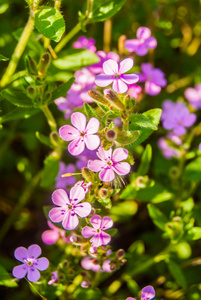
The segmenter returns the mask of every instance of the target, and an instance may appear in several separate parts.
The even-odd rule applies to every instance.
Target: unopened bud
[[[179,168],[178,168],[174,166],[171,168],[170,167],[169,174],[172,179],[176,179],[179,178],[180,174],[181,174]]]
[[[93,259],[92,262],[93,264],[98,265],[99,264],[99,260],[97,259]]]
[[[37,68],[35,63],[34,60],[32,60],[30,56],[26,56],[25,59],[25,64],[27,69],[29,73],[29,74],[34,75],[38,74],[37,73]]]
[[[38,73],[39,76],[43,76],[46,72],[50,62],[50,55],[49,53],[45,53],[42,57],[40,61]]]
[[[88,282],[90,281],[84,280],[81,282],[81,287],[86,288],[88,288],[92,285]]]
[[[102,188],[101,189],[100,188],[98,192],[101,199],[106,199],[108,196],[108,191],[109,190]]]
[[[116,131],[112,129],[113,130],[108,130],[106,133],[106,139],[109,141],[115,141],[117,136],[117,135]]]
[[[117,268],[116,267],[113,263],[111,266],[110,264],[110,270],[113,271]]]
[[[36,97],[37,93],[35,88],[31,86],[30,87],[29,86],[27,90],[27,94],[30,98],[34,99]]]
[[[112,105],[116,106],[118,109],[123,110],[124,110],[124,106],[117,94],[113,91],[109,89],[105,89],[107,90],[104,90],[104,93],[106,97]]]
[[[122,259],[125,253],[126,252],[122,249],[119,249],[117,252],[116,256],[118,259]]]
[[[85,168],[82,168],[81,173],[82,171],[82,175],[87,182],[93,182],[92,174],[90,170],[90,169],[87,168],[87,167],[83,167]]]
[[[106,106],[109,104],[108,100],[98,91],[93,89],[93,90],[88,91],[88,95],[96,102],[97,102]]]
[[[120,259],[120,262],[122,265],[126,263],[126,259],[122,259],[121,261]]]

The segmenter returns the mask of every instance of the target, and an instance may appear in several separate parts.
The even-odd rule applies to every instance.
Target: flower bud
[[[116,256],[118,259],[122,259],[125,253],[126,252],[122,249],[119,249],[117,252]]]
[[[107,90],[104,90],[104,93],[106,97],[112,105],[116,106],[118,109],[123,110],[124,110],[124,106],[117,94],[113,91],[109,89],[105,89]]]
[[[39,76],[43,76],[45,74],[50,63],[50,55],[49,53],[45,53],[42,57],[40,61],[39,66],[38,74]]]
[[[36,97],[37,93],[36,89],[34,87],[30,86],[29,86],[27,90],[27,94],[30,98],[34,99]]]
[[[112,130],[108,130],[106,133],[106,139],[109,141],[115,141],[117,136],[117,134],[115,130],[111,129]]]
[[[88,95],[96,102],[97,102],[106,106],[109,104],[108,100],[98,91],[93,89],[93,90],[88,91]]]
[[[91,285],[88,280],[83,280],[81,283],[81,287],[85,288],[89,288]]]
[[[100,190],[99,188],[98,194],[99,192],[99,196],[102,198],[100,199],[106,199],[108,196],[108,190],[103,188],[101,188]]]
[[[92,182],[93,183],[92,173],[87,167],[83,167],[85,168],[82,168],[81,173],[82,171],[82,175],[87,182]]]
[[[34,60],[32,60],[30,56],[27,55],[25,58],[25,63],[27,71],[28,69],[29,74],[34,75],[38,74],[37,73],[37,68],[35,63]]]

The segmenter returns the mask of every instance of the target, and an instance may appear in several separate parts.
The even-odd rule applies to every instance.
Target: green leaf
[[[168,260],[167,265],[168,263],[168,268],[170,272],[175,280],[179,285],[180,286],[184,289],[188,288],[187,287],[187,283],[183,273],[180,266],[174,261],[169,259]]]
[[[168,221],[167,217],[155,206],[151,204],[148,204],[148,211],[151,218],[154,224],[159,228],[164,231],[166,231],[166,229],[165,225]]]
[[[68,81],[61,85],[52,92],[52,96],[51,101],[52,101],[60,97],[65,97],[67,93],[68,89],[69,90],[75,79],[74,78],[70,78]]]
[[[195,159],[186,166],[184,174],[184,178],[191,181],[197,180],[201,180],[201,157],[199,157]]]
[[[5,268],[0,265],[0,286],[15,287],[17,287],[18,286],[16,282],[14,280],[6,270]]]
[[[88,50],[84,49],[68,49],[70,50],[63,51],[58,59],[56,59],[53,61],[53,65],[59,69],[64,70],[80,69],[83,67],[93,64],[98,63],[100,59],[99,58],[97,55]]]
[[[36,13],[35,16],[35,25],[37,30],[44,36],[56,42],[59,42],[62,36],[65,31],[65,23],[63,17],[59,11],[52,7],[47,6],[43,6],[45,7],[41,7]]]
[[[74,296],[76,300],[81,300],[85,299],[90,300],[101,300],[102,295],[100,290],[96,288],[92,289],[93,288],[88,289],[80,288],[82,287],[77,287],[75,290],[75,291],[73,295]]]
[[[136,125],[132,122],[129,126],[129,130],[140,130],[141,132],[141,134],[134,144],[136,145],[140,144],[150,136],[154,131],[153,129],[149,128],[141,127],[137,125]],[[149,110],[141,115],[145,115],[143,116],[148,117],[153,124],[157,126],[158,125],[160,121],[160,117],[162,112],[162,110],[157,108],[158,109],[153,109]]]
[[[136,202],[134,201],[123,201],[121,202],[120,202],[111,208],[110,213],[114,222],[119,221],[117,222],[122,222],[126,221],[134,215],[135,215],[138,209],[138,206]]]
[[[142,156],[140,165],[138,169],[138,174],[142,175],[146,175],[149,169],[152,157],[152,148],[150,144],[148,144],[145,149]]]
[[[36,136],[40,142],[49,147],[54,149],[54,146],[53,146],[49,137],[45,136],[39,132],[37,130],[36,135]]]
[[[86,114],[88,118],[94,117],[100,120],[100,117],[96,112],[88,103],[84,103],[84,107]]]
[[[188,231],[188,236],[189,236],[191,240],[196,240],[201,239],[201,227],[194,227]]]
[[[0,54],[0,61],[8,61],[10,59]]]
[[[26,119],[41,111],[39,109],[23,108],[15,108],[9,112],[1,117],[0,119],[0,123],[2,123],[14,120],[21,119]]]
[[[144,116],[146,115],[140,114],[133,114],[129,116],[128,120],[132,122],[135,125],[146,128],[149,128],[153,130],[157,130],[157,126],[151,121],[149,117]]]
[[[42,187],[46,188],[50,188],[54,185],[55,179],[59,171],[59,161],[60,161],[58,157],[51,155],[47,157],[44,162],[44,168],[42,172],[41,185]]]
[[[30,98],[23,93],[18,91],[8,90],[10,89],[4,89],[1,93],[2,97],[7,100],[14,105],[20,107],[25,107],[29,108],[33,107],[33,104]]]
[[[125,0],[97,0],[99,1],[94,1],[94,3],[92,11],[88,19],[88,23],[91,23],[103,21],[109,18],[110,18],[118,12],[124,4],[125,2]]]
[[[128,145],[136,141],[140,135],[142,133],[139,131],[120,131],[117,136],[116,141],[124,145]]]

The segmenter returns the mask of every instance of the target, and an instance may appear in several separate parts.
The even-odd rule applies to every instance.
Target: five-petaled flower
[[[86,217],[90,214],[91,210],[91,206],[88,202],[84,202],[80,203],[85,197],[85,193],[84,189],[80,186],[74,186],[70,191],[70,200],[65,190],[61,189],[58,189],[53,192],[52,196],[52,200],[55,205],[57,205],[58,206],[52,209],[51,209],[49,213],[49,217],[51,221],[57,223],[62,222],[62,225],[64,229],[69,230],[74,230],[78,225],[79,221],[78,216],[82,218]]]
[[[76,112],[71,115],[71,122],[73,126],[69,125],[65,125],[60,128],[59,131],[60,136],[63,140],[67,141],[71,141],[71,142],[68,146],[68,150],[72,155],[76,156],[83,152],[85,148],[85,144],[88,149],[93,150],[97,149],[100,143],[100,139],[98,135],[94,135],[96,134],[99,128],[100,124],[99,120],[93,117],[91,118],[86,127],[86,118],[84,114],[79,112]]]
[[[148,49],[152,49],[156,48],[157,44],[157,41],[155,37],[151,37],[151,32],[149,28],[145,27],[139,27],[137,31],[137,39],[130,39],[126,40],[125,44],[125,48],[130,52],[136,52],[139,56],[143,56],[147,54],[148,53]]]
[[[130,70],[133,66],[133,59],[129,58],[127,58],[120,62],[120,66],[115,60],[110,59],[104,62],[103,65],[103,72],[106,74],[101,74],[97,75],[95,81],[96,85],[100,86],[101,87],[105,87],[113,83],[112,87],[114,91],[118,93],[122,93],[127,92],[128,88],[127,84],[131,84],[135,83],[139,80],[139,76],[136,74],[123,74]]]
[[[151,300],[155,298],[155,291],[153,287],[151,286],[147,286],[143,288],[141,294],[141,300]],[[125,300],[135,300],[134,298],[130,297],[129,297]]]
[[[36,244],[29,246],[28,249],[27,249],[23,247],[19,247],[15,250],[14,254],[15,258],[23,263],[24,264],[14,267],[14,268],[12,272],[14,277],[21,279],[22,278],[26,276],[26,273],[29,281],[34,282],[38,281],[40,277],[40,274],[38,270],[42,271],[48,268],[49,264],[49,263],[48,259],[44,257],[38,258],[41,254],[41,248],[37,245]]]
[[[105,233],[104,230],[106,230],[112,227],[113,226],[113,222],[111,218],[106,216],[102,218],[98,215],[94,215],[90,220],[91,223],[93,227],[85,226],[82,230],[82,234],[85,238],[89,238],[92,237],[90,240],[91,244],[92,242],[92,247],[98,247],[102,245],[106,245],[110,242],[111,238],[109,234]]]
[[[129,163],[125,162],[121,162],[127,159],[128,155],[128,151],[126,149],[122,148],[118,148],[114,150],[113,155],[112,153],[112,149],[110,148],[109,150],[105,150],[101,147],[99,147],[97,154],[97,156],[102,160],[89,160],[88,163],[88,168],[93,171],[96,172],[100,172],[99,176],[102,181],[108,182],[112,181],[115,177],[115,172],[119,175],[127,175],[130,171],[130,167]]]

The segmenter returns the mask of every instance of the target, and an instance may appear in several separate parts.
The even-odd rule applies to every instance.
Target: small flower
[[[133,85],[130,85],[128,91],[128,95],[133,98],[137,99],[138,95],[142,92],[142,88],[139,86],[135,84],[131,84]]]
[[[97,74],[103,71],[103,63],[109,59],[111,59],[117,62],[118,64],[119,60],[119,55],[117,53],[113,52],[107,52],[101,51],[97,51],[97,55],[100,59],[101,60],[97,63],[89,66],[88,69],[90,69],[90,71],[91,71],[95,74]]]
[[[99,147],[97,154],[97,156],[102,160],[90,160],[88,163],[88,168],[93,171],[96,172],[100,172],[99,174],[99,178],[103,181],[108,182],[112,181],[115,177],[115,172],[119,175],[127,175],[130,171],[130,165],[126,162],[121,162],[126,159],[127,159],[128,155],[128,151],[126,149],[122,148],[118,148],[114,150],[113,155],[112,154],[112,149],[110,148],[109,150],[105,150],[101,147]]]
[[[52,285],[53,284],[58,280],[58,271],[54,271],[56,272],[52,272],[51,280],[48,282],[48,285]]]
[[[187,88],[184,94],[186,98],[194,108],[199,109],[201,108],[201,83],[196,85],[195,84],[195,88]]]
[[[141,300],[151,300],[155,298],[155,291],[153,287],[151,286],[146,286],[146,287],[142,289],[141,298]]]
[[[14,277],[21,279],[22,278],[26,276],[26,273],[29,281],[34,282],[38,281],[40,277],[40,274],[38,270],[43,271],[48,268],[49,264],[49,263],[48,259],[44,257],[38,258],[41,254],[41,248],[37,245],[36,244],[29,246],[28,249],[27,249],[23,247],[19,247],[15,250],[14,255],[16,259],[22,262],[23,262],[23,264],[15,267],[14,268],[12,272]]]
[[[125,44],[125,48],[130,52],[136,52],[139,56],[143,56],[147,54],[148,53],[148,49],[152,49],[156,48],[157,44],[157,40],[153,37],[151,37],[151,32],[149,28],[145,27],[139,27],[137,31],[137,39],[130,39],[126,40]]]
[[[115,60],[110,59],[104,62],[103,65],[103,72],[106,74],[100,74],[96,76],[95,82],[98,86],[103,87],[105,87],[113,83],[112,87],[115,92],[119,93],[123,93],[127,91],[128,89],[127,84],[131,84],[135,83],[139,80],[139,76],[135,74],[123,74],[126,72],[130,70],[133,66],[134,61],[130,58],[127,58],[120,62],[120,66]]]
[[[99,264],[93,262],[94,260],[94,258],[87,256],[83,258],[81,262],[82,269],[83,268],[87,270],[91,270],[95,272],[98,272],[100,269],[101,268]]]
[[[94,53],[96,52],[95,41],[93,38],[89,38],[89,39],[84,36],[80,36],[77,41],[73,43],[73,47],[76,49],[83,48],[83,49],[87,49]]]
[[[147,63],[143,63],[141,66],[141,67],[143,74],[139,74],[139,81],[141,82],[145,82],[145,89],[146,93],[152,96],[159,94],[161,90],[161,87],[165,87],[167,84],[167,82],[165,78],[164,79],[165,75],[159,68],[153,68],[151,64]]]
[[[75,126],[67,125],[62,126],[59,130],[60,137],[64,140],[67,141],[71,141],[71,142],[68,146],[68,150],[72,155],[76,156],[80,154],[85,150],[85,144],[87,148],[91,150],[97,149],[100,143],[100,139],[97,135],[93,135],[98,131],[100,124],[99,120],[93,117],[91,118],[86,127],[86,119],[85,115],[79,112],[76,112],[72,114],[71,119],[71,123]]]
[[[102,218],[98,215],[94,215],[90,220],[91,223],[93,227],[85,226],[82,230],[82,234],[85,238],[89,238],[92,236],[93,236],[90,240],[91,244],[92,242],[92,247],[98,247],[102,245],[106,245],[110,242],[111,238],[109,234],[108,234],[103,231],[110,228],[113,226],[113,222],[111,218],[109,217],[104,217]]]
[[[69,230],[74,230],[78,225],[79,221],[77,215],[82,218],[83,218],[89,215],[91,211],[91,205],[87,202],[80,203],[85,197],[85,193],[83,188],[79,186],[74,186],[70,191],[70,200],[65,190],[61,189],[58,189],[52,193],[52,200],[55,205],[57,205],[57,207],[50,210],[49,215],[50,220],[53,222],[57,223],[62,222],[62,225],[64,229]]]
[[[181,157],[182,153],[178,148],[177,146],[181,146],[182,145],[182,141],[178,136],[173,134],[172,132],[165,137],[161,137],[158,141],[158,146],[162,151],[165,158],[169,159],[172,157]]]
[[[66,243],[70,243],[71,242],[70,240],[71,236],[70,234],[67,238],[65,234],[66,232],[66,231],[61,229],[57,227],[48,220],[47,223],[51,230],[47,230],[42,233],[42,239],[45,244],[50,245],[56,243],[59,238],[61,237]]]
[[[84,191],[86,195],[89,191],[89,189],[92,184],[91,182],[87,183],[86,183],[82,180],[80,181],[79,181],[74,185],[77,186],[81,186],[84,190]]]

